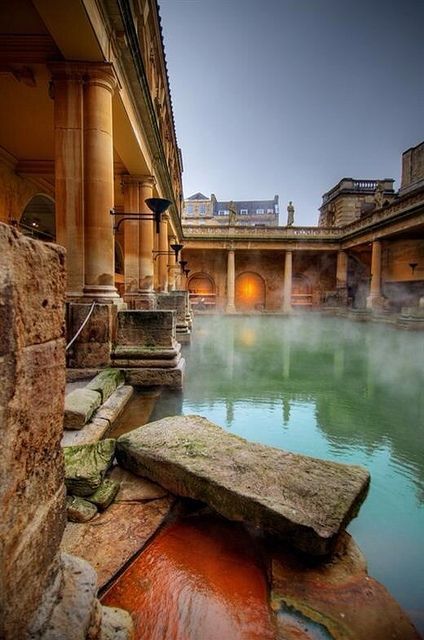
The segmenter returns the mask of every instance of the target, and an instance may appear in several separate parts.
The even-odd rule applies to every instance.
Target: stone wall
[[[40,602],[44,590],[56,573],[58,562],[58,550],[65,523],[63,469],[60,441],[62,433],[63,403],[65,384],[64,338],[64,317],[63,308],[65,277],[65,251],[57,245],[43,244],[25,237],[12,228],[0,223],[0,380],[0,422],[1,428],[0,473],[0,510],[2,515],[0,526],[0,591],[1,597],[0,638],[22,638],[29,621]]]
[[[420,187],[424,186],[424,141],[422,143],[404,152],[402,156],[402,173],[400,194],[407,192]]]

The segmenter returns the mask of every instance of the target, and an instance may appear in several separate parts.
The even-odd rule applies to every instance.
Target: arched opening
[[[206,295],[215,294],[215,285],[214,281],[210,275],[202,273],[198,273],[191,276],[189,280],[188,287],[190,294],[202,295]]]
[[[244,272],[237,277],[235,285],[235,305],[238,310],[255,310],[260,311],[265,309],[265,283],[263,278],[258,274],[254,272]]]
[[[20,230],[26,235],[45,241],[55,241],[56,236],[55,225],[55,203],[53,199],[48,196],[41,194],[37,194],[27,204],[22,214],[19,224]]]
[[[216,289],[214,280],[209,274],[201,273],[202,272],[193,274],[189,279],[188,284],[188,290],[190,295],[190,299],[194,309],[200,311],[215,307],[216,299]]]

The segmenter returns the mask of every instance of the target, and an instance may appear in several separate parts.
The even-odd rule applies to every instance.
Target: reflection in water
[[[309,455],[363,465],[371,472],[371,490],[358,518],[350,526],[350,530],[367,557],[371,574],[384,583],[421,628],[418,612],[424,603],[424,557],[422,553],[422,534],[424,527],[424,341],[422,336],[375,325],[360,325],[337,319],[320,319],[311,315],[306,318],[238,317],[197,318],[192,344],[185,348],[187,367],[182,413],[198,413],[248,439]],[[170,415],[164,393],[151,419]]]
[[[136,638],[140,640],[275,640],[275,631],[268,606],[267,588],[263,569],[259,564],[250,539],[241,526],[213,518],[204,517],[200,520],[192,517],[171,525],[157,536],[149,546],[119,579],[102,600],[103,604],[121,607],[130,611],[136,626]]]

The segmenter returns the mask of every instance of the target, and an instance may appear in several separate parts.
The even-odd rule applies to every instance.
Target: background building
[[[183,223],[192,225],[203,224],[231,225],[248,226],[278,226],[279,222],[279,199],[278,194],[274,196],[273,200],[251,201],[217,201],[215,194],[211,194],[210,198],[199,192],[184,200],[183,217]]]

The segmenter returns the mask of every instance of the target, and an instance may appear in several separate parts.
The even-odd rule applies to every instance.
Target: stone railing
[[[323,200],[322,204],[325,204],[336,195],[343,192],[352,192],[373,193],[376,189],[379,182],[381,182],[385,192],[393,192],[393,179],[385,179],[381,181],[375,180],[357,180],[349,178],[343,178],[335,187],[323,195]]]
[[[213,225],[192,226],[184,225],[184,236],[186,240],[199,238],[206,239],[228,239],[285,240],[318,239],[316,240],[331,240],[338,239],[341,235],[341,229],[312,226],[296,227],[258,227],[246,226],[224,227]]]

